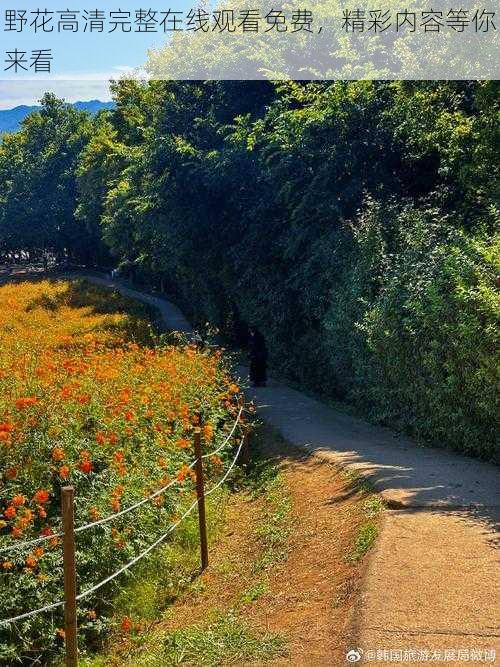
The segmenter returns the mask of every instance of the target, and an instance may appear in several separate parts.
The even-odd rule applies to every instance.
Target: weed
[[[222,664],[240,664],[249,660],[267,661],[275,657],[284,655],[282,638],[274,634],[258,634],[252,630],[231,611],[204,627],[198,624],[167,633],[163,636],[159,647],[141,655],[140,663],[134,659],[130,664],[145,667],[162,667],[166,665],[180,665],[213,666]]]
[[[265,581],[261,581],[256,583],[243,592],[239,599],[242,604],[248,604],[255,601],[264,595],[268,592],[268,585]]]
[[[371,518],[377,516],[381,512],[384,507],[384,503],[380,496],[376,495],[373,495],[365,500],[363,507],[366,517]]]
[[[353,551],[351,555],[351,561],[359,561],[369,550],[372,546],[378,534],[378,528],[375,522],[368,520],[362,524],[358,530],[354,545]]]
[[[255,571],[264,570],[278,562],[285,560],[288,555],[288,540],[291,530],[292,521],[291,512],[291,504],[282,475],[278,473],[267,485],[266,500],[271,509],[264,512],[260,522],[260,526],[257,532],[258,536],[262,543],[264,550],[262,555],[256,562],[254,566]]]

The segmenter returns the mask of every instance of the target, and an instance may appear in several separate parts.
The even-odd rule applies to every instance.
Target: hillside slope
[[[7,132],[14,132],[18,130],[22,121],[29,114],[42,108],[36,105],[32,106],[25,105],[21,105],[12,109],[0,110],[0,133]],[[99,100],[91,100],[89,101],[78,101],[71,105],[77,109],[87,111],[92,114],[94,114],[103,109],[108,109],[113,108],[114,102],[103,102]]]

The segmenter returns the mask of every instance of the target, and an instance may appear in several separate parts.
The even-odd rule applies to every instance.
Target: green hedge
[[[353,234],[355,244],[352,261],[332,296],[332,302],[324,321],[327,340],[325,347],[332,374],[348,397],[378,421],[398,426],[433,442],[446,444],[466,453],[488,458],[494,455],[498,388],[498,358],[496,351],[500,306],[496,282],[499,269],[500,244],[497,237],[493,242],[471,238],[445,224],[434,214],[407,209],[399,215],[372,205],[365,214]]]

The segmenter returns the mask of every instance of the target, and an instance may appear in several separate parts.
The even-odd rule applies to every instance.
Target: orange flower
[[[2,563],[2,568],[5,570],[10,570],[13,568],[13,564],[12,561],[7,560]]]
[[[187,465],[183,465],[180,469],[177,474],[177,477],[178,481],[183,482],[186,478],[188,476],[192,478],[194,475],[193,471]]]
[[[124,456],[123,451],[119,450],[115,452],[113,457],[115,462],[118,463],[122,463],[124,460]]]
[[[176,443],[178,447],[184,449],[189,447],[190,443],[190,441],[186,438],[181,438]]]
[[[4,422],[0,423],[0,432],[5,432],[9,433],[13,431],[14,430],[14,426],[13,423],[9,422]]]
[[[60,393],[60,394],[64,401],[72,397],[72,388],[68,386],[64,387],[63,387]]]
[[[233,383],[231,385],[230,383],[229,390],[228,388],[229,393],[238,393],[240,390],[239,386]]]
[[[113,510],[113,511],[118,512],[120,509],[120,503],[118,499],[114,498],[113,498],[111,502],[111,506]]]
[[[33,568],[37,566],[38,562],[36,558],[32,555],[29,555],[26,559],[26,566],[29,568]]]
[[[205,440],[211,440],[213,436],[214,432],[214,427],[210,424],[206,424],[203,428],[203,436]]]
[[[167,463],[167,460],[164,458],[166,457],[159,457],[158,461],[158,465],[163,468],[166,467]]]
[[[93,521],[97,521],[100,517],[101,516],[99,512],[96,507],[91,507],[89,511],[89,515],[90,517]]]
[[[86,615],[88,620],[94,620],[97,618],[97,614],[95,610],[89,610]]]
[[[55,447],[52,451],[52,459],[59,462],[63,460],[65,455],[64,451],[63,449],[59,447]]]
[[[16,515],[17,512],[15,508],[16,507],[10,506],[5,510],[4,515],[6,519],[13,519]]]
[[[20,397],[22,398],[18,398],[15,402],[16,408],[19,410],[23,410],[28,408],[34,405],[38,402],[38,398],[34,397]]]
[[[110,432],[108,436],[109,443],[112,444],[116,444],[118,441],[118,437],[116,433],[112,432]]]
[[[25,496],[24,496],[20,494],[13,497],[11,502],[14,507],[18,507],[23,506],[26,500]]]
[[[40,547],[39,547],[33,550],[33,556],[38,559],[40,559],[44,554],[44,549]]]
[[[121,484],[120,484],[116,486],[112,493],[113,496],[119,498],[122,496],[125,490],[125,487]]]
[[[15,479],[13,478],[17,477],[18,471],[16,467],[10,467],[12,468],[8,468],[5,472],[5,476],[9,479]]]
[[[130,618],[126,616],[122,619],[120,628],[121,626],[122,631],[126,632],[130,632],[132,629],[132,622]]]
[[[49,492],[46,490],[41,489],[43,490],[38,490],[33,497],[34,502],[41,504],[43,504],[49,502],[50,496]]]
[[[59,475],[61,479],[66,479],[69,477],[70,471],[70,469],[66,464],[59,469]]]
[[[104,433],[100,431],[98,431],[96,435],[96,442],[100,445],[104,445],[106,441],[106,438]]]
[[[24,508],[24,511],[23,522],[28,523],[30,523],[33,519],[33,512],[28,508]]]
[[[135,415],[133,411],[132,411],[129,410],[124,413],[124,417],[126,421],[130,422],[135,420]]]
[[[93,465],[91,461],[87,459],[85,459],[80,462],[79,467],[80,471],[87,474],[91,472],[93,469]]]

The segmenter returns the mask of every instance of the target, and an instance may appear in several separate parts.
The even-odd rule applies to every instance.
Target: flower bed
[[[60,539],[56,537],[32,548],[3,551],[19,542],[60,532],[60,488],[67,484],[75,485],[77,526],[121,510],[177,478],[179,484],[133,512],[77,535],[77,565],[80,590],[85,590],[120,567],[161,535],[186,501],[192,499],[192,433],[201,416],[205,450],[216,448],[233,424],[241,398],[240,390],[232,381],[218,351],[201,351],[187,344],[167,345],[155,341],[145,308],[81,281],[42,281],[0,286],[0,520],[0,618],[6,618],[62,599],[62,557]],[[0,661],[23,658],[28,659],[62,645],[62,608],[0,628]],[[102,631],[113,591],[110,585],[79,604],[79,627],[88,638]],[[231,451],[229,447],[207,461],[207,475],[216,479]]]

